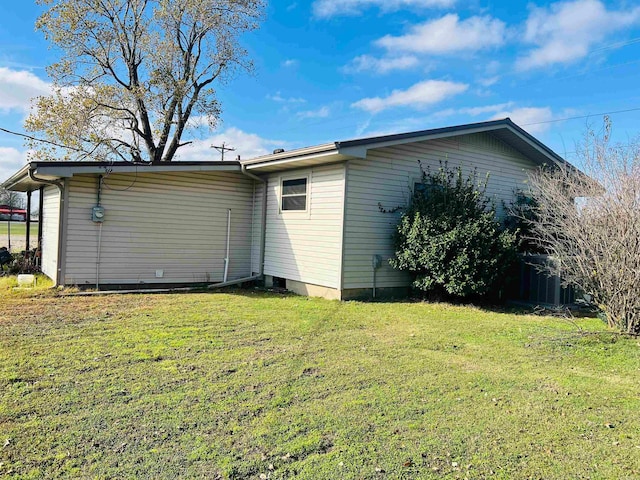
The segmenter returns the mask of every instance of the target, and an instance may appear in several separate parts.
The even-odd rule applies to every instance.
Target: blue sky
[[[225,142],[245,159],[281,147],[288,149],[358,137],[439,127],[508,116],[562,155],[573,161],[575,148],[588,123],[601,126],[603,112],[638,110],[611,114],[616,138],[624,143],[640,133],[640,4],[636,1],[579,0],[560,2],[528,2],[489,0],[287,0],[269,2],[262,28],[244,37],[244,43],[256,65],[255,75],[240,74],[217,90],[223,109],[222,122],[216,131],[198,135],[197,141],[180,155],[185,159],[219,159],[219,154],[209,146]],[[19,131],[29,107],[29,97],[46,93],[50,85],[44,68],[57,57],[33,26],[40,9],[28,1],[0,3],[0,127]],[[0,180],[24,164],[27,155],[21,139],[0,133]]]

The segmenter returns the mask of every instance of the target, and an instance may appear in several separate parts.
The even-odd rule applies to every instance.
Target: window
[[[307,211],[307,187],[308,179],[304,177],[300,178],[282,180],[281,189],[281,211]]]
[[[426,196],[434,192],[442,192],[444,189],[442,185],[426,184],[420,181],[414,183],[414,193],[419,193]]]

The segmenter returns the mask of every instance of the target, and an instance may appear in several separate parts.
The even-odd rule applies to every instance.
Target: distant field
[[[25,222],[17,222],[11,221],[11,242],[13,251],[24,249],[25,242],[26,224]],[[8,246],[8,226],[9,222],[4,221],[0,221],[0,246]],[[33,222],[30,229],[31,235],[31,241],[32,247],[34,246],[37,238],[38,228],[38,222]]]

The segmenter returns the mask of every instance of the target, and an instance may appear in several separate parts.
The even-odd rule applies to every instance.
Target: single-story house
[[[561,164],[566,161],[509,119],[337,142],[288,151],[277,150],[272,154],[247,160],[218,162],[176,162],[164,164],[135,164],[124,162],[31,162],[4,183],[8,189],[22,191],[41,190],[41,270],[58,284],[108,288],[166,286],[239,281],[264,278],[267,285],[276,284],[301,294],[342,299],[406,292],[410,277],[389,267],[388,260],[393,254],[392,236],[399,214],[384,213],[379,206],[388,209],[407,204],[414,186],[421,178],[420,164],[438,169],[441,162],[489,177],[487,193],[500,205],[512,201],[515,190],[525,187],[528,172],[543,165]]]

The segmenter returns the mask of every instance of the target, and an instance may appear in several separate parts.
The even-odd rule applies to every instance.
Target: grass
[[[577,324],[589,334],[578,334],[576,326],[562,319],[492,312],[470,307],[417,303],[344,303],[252,291],[189,294],[62,297],[50,292],[23,296],[0,287],[0,476],[20,478],[297,478],[320,479],[435,478],[638,478],[640,471],[640,341],[616,336],[595,319],[580,319]]]
[[[12,238],[20,236],[24,237],[26,233],[26,222],[11,221],[11,232]],[[32,222],[30,226],[30,235],[34,242],[37,237],[38,231],[38,222]],[[8,232],[8,221],[0,221],[0,236],[6,236]]]
[[[55,295],[55,292],[50,290],[53,285],[53,281],[44,275],[36,275],[36,282],[34,287],[18,287],[18,277],[15,275],[8,275],[6,276],[0,276],[0,301],[6,300],[9,301],[9,297],[32,297],[36,294],[43,295]],[[2,309],[0,306],[0,315],[2,315]],[[3,318],[0,316],[0,323]]]

